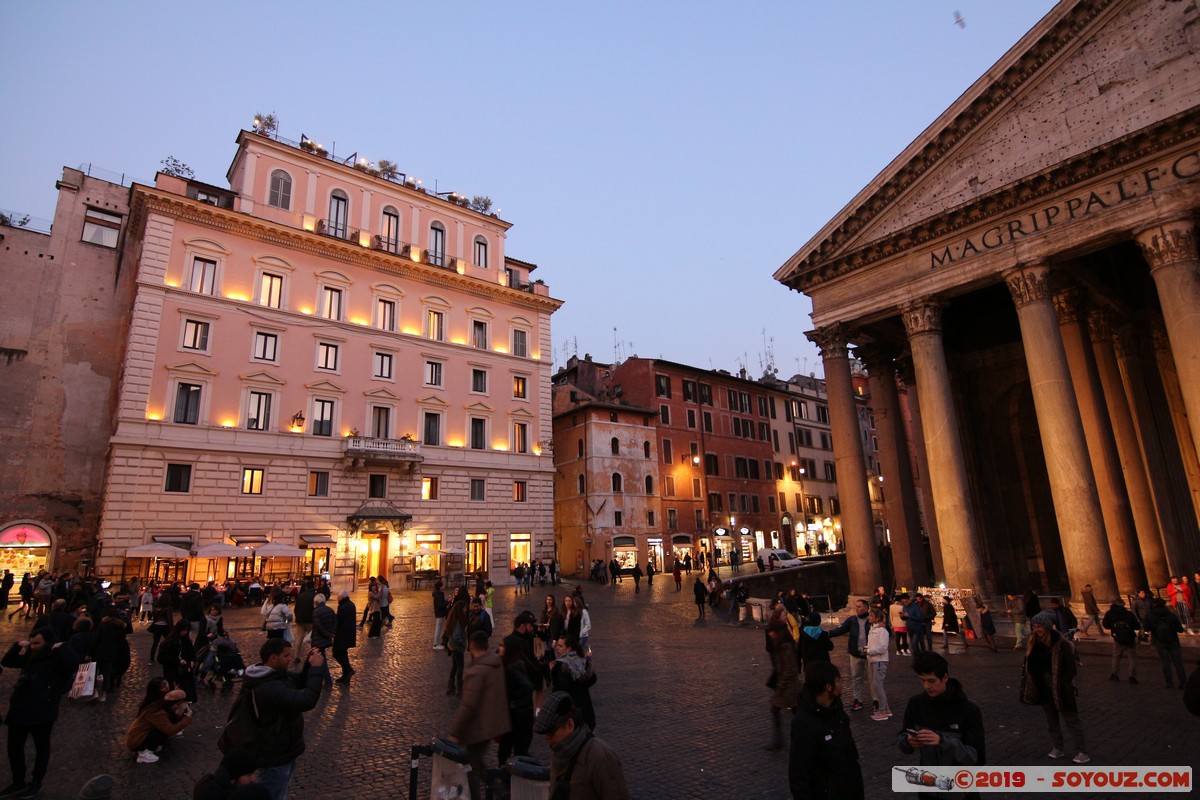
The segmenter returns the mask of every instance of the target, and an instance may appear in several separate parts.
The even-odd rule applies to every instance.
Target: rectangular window
[[[670,425],[670,406],[664,404],[660,406],[660,421],[662,425]]]
[[[386,439],[390,438],[390,422],[391,408],[386,406],[373,406],[371,419],[372,425],[372,437],[380,439]]]
[[[690,408],[686,410],[687,420],[687,427],[690,429],[696,429],[696,413],[695,409]]]
[[[376,351],[373,356],[373,377],[383,379],[392,379],[393,375],[393,355]]]
[[[688,402],[695,402],[697,398],[697,389],[695,381],[683,380],[682,383],[683,395],[683,399]]]
[[[445,332],[444,329],[444,315],[441,311],[428,310],[426,314],[426,335],[428,339],[436,341],[443,341]]]
[[[317,354],[317,369],[336,371],[338,368],[338,357],[339,349],[338,345],[330,343],[319,342]]]
[[[257,331],[255,333],[253,359],[274,362],[277,360],[278,337],[276,334]]]
[[[425,445],[438,446],[441,444],[440,438],[441,415],[436,412],[424,412],[423,419],[423,442]]]
[[[210,295],[214,294],[215,284],[216,262],[211,260],[196,257],[193,259],[192,270],[188,288],[192,292]]]
[[[674,531],[678,530],[678,514],[677,510],[673,508],[669,508],[667,511],[667,530]]]
[[[310,471],[308,475],[308,487],[307,494],[311,497],[325,497],[329,496],[329,485],[330,473],[327,471]]]
[[[836,481],[836,468],[834,462],[825,461],[823,465],[824,469],[825,480],[830,481]]]
[[[377,328],[381,330],[392,332],[396,330],[396,305],[395,301],[386,299],[376,299],[376,318],[375,323]]]
[[[513,450],[517,453],[529,453],[529,448],[528,423],[520,422],[513,423]]]
[[[421,496],[422,500],[438,500],[439,481],[438,477],[422,477],[422,483]]]
[[[173,421],[179,424],[197,425],[199,421],[201,394],[202,389],[200,385],[180,382],[177,386],[176,398]]]
[[[264,431],[270,429],[272,395],[268,392],[250,391],[248,397],[248,403],[246,423],[247,429]]]
[[[392,253],[397,253],[399,250],[399,238],[400,220],[398,214],[390,210],[385,210],[382,215],[383,221],[383,229],[381,235],[381,243],[386,251]]]
[[[470,484],[470,501],[486,501],[486,479],[472,478]]]
[[[751,504],[750,511],[755,514],[760,513],[761,505],[760,497],[757,495],[750,495]],[[769,498],[772,502],[773,506],[773,498]]]
[[[819,437],[821,449],[827,450],[832,449],[831,438],[829,434],[824,432],[820,432]],[[809,446],[811,446],[811,437],[809,441]]]
[[[763,396],[758,396],[757,399],[758,411],[758,415],[762,417],[768,417],[768,407],[767,398]]]
[[[523,376],[514,376],[513,381],[513,395],[514,399],[527,399],[527,378]]]
[[[820,404],[816,405],[816,415],[817,421],[825,424],[829,424],[829,419],[828,406]]]
[[[472,320],[471,347],[478,349],[487,349],[488,345],[488,327],[486,322],[479,320]]]
[[[486,439],[487,420],[483,418],[473,417],[470,420],[470,439],[469,443],[471,449],[482,450],[486,449],[487,444]]]
[[[647,510],[647,523],[652,529],[655,525],[655,512],[652,510]]]
[[[242,473],[242,478],[241,493],[248,495],[261,495],[263,492],[264,470],[260,468],[243,468]]]
[[[713,433],[712,413],[705,410],[702,415],[704,432],[709,433]]]
[[[671,398],[671,384],[670,377],[666,375],[655,375],[656,396],[660,397]]]
[[[480,573],[488,570],[488,561],[487,557],[488,547],[488,535],[484,533],[467,533],[465,537],[466,551],[464,566],[466,573]]]
[[[675,480],[674,476],[668,475],[663,477],[663,495],[667,497],[675,497]]]
[[[703,510],[698,508],[694,510],[694,517],[695,527],[698,531],[705,527],[704,523]]]
[[[442,386],[442,374],[443,366],[440,362],[428,361],[425,364],[424,384],[428,386],[438,387]]]
[[[85,213],[82,241],[110,248],[117,247],[122,216],[117,215],[90,208],[88,208]]]
[[[283,284],[283,276],[263,272],[260,279],[258,304],[263,306],[280,309]]]
[[[192,470],[192,465],[188,464],[168,463],[166,467],[164,491],[174,493],[186,493],[190,491],[190,482]]]
[[[527,331],[518,329],[512,331],[512,355],[523,358],[528,357]]]
[[[474,264],[482,268],[487,268],[488,262],[488,247],[487,242],[481,239],[474,240]]]
[[[711,406],[713,405],[712,394],[712,389],[711,385],[700,383],[698,388],[699,390],[699,399],[701,404]]]
[[[440,225],[436,224],[430,227],[430,243],[428,255],[428,259],[431,265],[440,267],[444,265],[445,249],[445,238],[446,232]]]
[[[618,527],[623,526],[623,512],[619,510],[614,510],[614,525]]]
[[[324,318],[332,320],[342,320],[342,290],[334,287],[322,287],[320,314]]]
[[[701,484],[701,480],[698,478],[692,478],[692,493],[694,499],[698,499],[702,497]]]
[[[735,512],[738,510],[737,499],[737,494],[733,492],[728,492],[729,502],[729,507],[731,512]],[[745,503],[743,502],[742,510],[745,510]],[[742,495],[743,501],[745,500],[745,495]]]
[[[335,405],[333,400],[318,399],[313,401],[313,411],[312,434],[319,436],[333,436],[333,421]]]
[[[719,476],[719,459],[716,454],[706,453],[704,457],[705,465],[705,474],[711,476]]]
[[[208,322],[186,319],[184,325],[183,348],[188,349],[202,351],[206,351],[208,348],[209,331],[210,327]]]
[[[488,374],[486,370],[474,368],[472,370],[472,392],[486,394],[487,392],[487,382]]]
[[[368,498],[387,498],[387,474],[369,474],[368,479]]]
[[[523,503],[527,501],[527,482],[522,480],[513,481],[513,501],[519,503]]]
[[[665,464],[669,464],[673,463],[673,452],[672,441],[667,439],[663,439],[660,445],[662,453],[662,462]]]

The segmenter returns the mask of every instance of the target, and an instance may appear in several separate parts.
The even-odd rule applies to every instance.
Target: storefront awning
[[[155,535],[151,537],[155,543],[167,544],[176,547],[190,551],[194,540],[193,536],[185,534],[167,534],[163,535]]]
[[[270,538],[266,535],[262,533],[233,533],[229,535],[239,547],[265,545],[270,543]]]
[[[328,534],[316,534],[312,535],[303,535],[299,538],[307,547],[329,547],[337,545],[337,540]]]
[[[346,518],[352,530],[357,531],[366,523],[373,522],[381,522],[402,523],[412,520],[412,515],[404,512],[383,500],[373,499],[365,502],[352,514]]]
[[[16,525],[0,532],[0,547],[48,547],[50,543],[49,537],[42,529],[29,525]]]
[[[692,537],[689,535],[673,535],[671,539],[672,544],[689,545],[692,543]]]

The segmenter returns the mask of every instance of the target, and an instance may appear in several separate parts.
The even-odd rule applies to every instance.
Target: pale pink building
[[[494,583],[508,582],[511,562],[552,557],[554,547],[550,394],[551,314],[561,305],[531,273],[536,265],[505,257],[506,221],[472,209],[459,196],[435,197],[400,176],[330,159],[313,146],[242,131],[225,189],[159,174],[155,187],[135,186],[130,205],[136,249],[137,285],[108,470],[98,566],[110,573],[154,571],[159,577],[224,578],[253,572],[315,574],[328,571],[339,588],[378,574],[401,579],[425,568],[454,572],[486,571]],[[190,553],[188,559],[130,560],[153,545],[176,544]],[[265,542],[283,546],[272,560],[251,560]]]

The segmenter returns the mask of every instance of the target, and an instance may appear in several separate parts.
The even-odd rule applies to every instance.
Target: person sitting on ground
[[[192,710],[182,690],[175,689],[168,692],[159,699],[152,699],[143,705],[126,734],[125,745],[131,751],[137,753],[137,764],[151,764],[160,760],[156,753],[176,735],[187,728],[193,722]],[[151,689],[155,688],[152,680]]]

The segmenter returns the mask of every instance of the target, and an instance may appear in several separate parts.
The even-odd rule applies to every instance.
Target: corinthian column
[[[845,330],[839,323],[807,334],[808,338],[818,346],[822,355],[829,405],[843,536],[852,595],[869,596],[881,582],[881,572],[876,545],[868,489],[865,459],[861,442]]]
[[[946,583],[953,588],[973,589],[980,594],[986,591],[982,566],[982,550],[971,504],[969,486],[958,422],[941,335],[941,304],[927,301],[906,306],[902,314],[910,345],[921,412],[924,442],[929,468],[927,478],[932,489]]]
[[[911,434],[913,438],[913,446],[910,450],[912,458],[912,464],[920,478],[918,486],[919,505],[924,518],[934,572],[930,584],[945,580],[945,571],[931,483],[929,478],[930,472],[925,442],[920,403],[911,355],[897,362],[898,371],[904,383],[908,409],[911,416]]]
[[[1087,442],[1073,388],[1066,355],[1051,295],[1048,267],[1042,263],[1017,267],[1004,275],[1016,306],[1044,456],[1073,599],[1079,600],[1084,584],[1093,583],[1096,599],[1109,600],[1119,597],[1094,478],[1088,458]]]
[[[856,352],[866,363],[870,382],[871,400],[880,447],[880,457],[887,482],[883,485],[886,522],[890,531],[895,585],[907,587],[921,586],[927,577],[911,468],[896,384],[895,353],[885,346],[875,345],[868,347],[859,347]]]
[[[1178,374],[1171,353],[1165,330],[1161,324],[1153,323],[1151,328],[1153,337],[1155,355],[1167,403],[1174,428],[1186,477],[1187,484],[1197,519],[1200,519],[1200,460],[1190,434],[1187,411],[1183,401]]]
[[[1138,234],[1136,239],[1150,267],[1160,301],[1172,355],[1178,375],[1183,402],[1186,409],[1193,445],[1200,443],[1200,264],[1194,227],[1188,219],[1180,219],[1157,225]]]
[[[1123,594],[1132,595],[1143,584],[1144,576],[1141,567],[1133,521],[1114,436],[1103,394],[1099,375],[1081,316],[1081,300],[1079,291],[1073,287],[1055,292],[1053,300],[1091,463],[1118,587]]]

